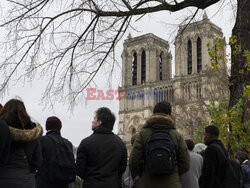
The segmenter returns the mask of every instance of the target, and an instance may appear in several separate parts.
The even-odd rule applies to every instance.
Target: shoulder
[[[123,141],[118,135],[114,134],[114,137],[115,139],[120,145],[125,146],[125,143]]]
[[[244,162],[241,166],[243,170],[249,172],[250,174],[250,166],[248,164],[244,164]]]
[[[147,136],[145,137],[149,136],[150,136],[150,135],[153,131],[153,129],[151,128],[146,127],[142,129],[139,134],[140,135],[143,137],[144,137]]]
[[[0,120],[0,131],[1,129],[0,133],[3,134],[5,134],[10,132],[8,126],[6,122],[2,120]]]
[[[63,137],[62,138],[64,142],[65,143],[70,146],[72,147],[73,146],[72,142],[67,139]]]
[[[193,158],[198,161],[203,161],[203,159],[201,155],[194,152],[189,152],[191,158]]]
[[[93,140],[94,140],[95,135],[93,134],[81,140],[79,147],[86,145],[92,141]]]
[[[180,146],[186,145],[183,137],[176,129],[170,129],[169,132],[170,135],[177,147]]]

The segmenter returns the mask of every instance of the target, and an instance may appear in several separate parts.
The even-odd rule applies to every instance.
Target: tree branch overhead
[[[83,89],[93,82],[94,78],[102,67],[109,66],[113,67],[111,54],[115,46],[123,36],[128,28],[132,28],[131,17],[139,15],[143,15],[160,11],[166,11],[175,12],[190,7],[195,7],[198,9],[204,9],[220,1],[218,0],[123,0],[119,1],[113,0],[80,0],[70,1],[28,0],[24,1],[14,0],[7,0],[8,6],[11,7],[2,19],[0,23],[0,27],[4,28],[9,31],[5,38],[7,40],[2,42],[1,47],[6,55],[6,61],[0,62],[0,71],[3,72],[4,80],[0,84],[0,92],[3,94],[6,90],[10,81],[14,78],[15,73],[21,72],[23,77],[32,78],[29,76],[36,72],[41,72],[41,76],[49,75],[51,79],[45,92],[43,98],[50,98],[55,94],[54,98],[57,99],[60,92],[61,100],[65,100],[65,96],[70,101],[76,101]]]

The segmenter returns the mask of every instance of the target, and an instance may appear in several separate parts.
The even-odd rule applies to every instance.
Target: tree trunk
[[[236,22],[232,32],[232,36],[236,36],[237,44],[241,46],[242,52],[237,55],[233,55],[233,51],[235,50],[235,45],[231,45],[231,58],[232,62],[231,69],[230,84],[229,88],[230,90],[230,94],[229,109],[237,103],[240,98],[242,98],[244,103],[243,106],[243,114],[242,121],[245,122],[250,120],[250,103],[248,95],[246,91],[244,96],[243,93],[244,89],[248,85],[250,85],[250,71],[247,71],[247,58],[243,55],[245,50],[250,51],[250,0],[237,0],[238,4]]]

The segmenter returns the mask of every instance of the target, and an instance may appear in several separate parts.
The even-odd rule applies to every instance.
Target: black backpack
[[[243,188],[243,175],[241,167],[235,160],[229,158],[229,157],[222,149],[218,144],[213,144],[218,152],[222,153],[225,158],[225,171],[224,175],[222,179],[222,183],[223,187],[228,188]]]
[[[176,163],[176,154],[175,145],[170,135],[167,131],[161,130],[153,130],[153,132],[150,136],[148,141],[146,145],[146,164],[148,172],[151,176],[168,175],[172,174],[174,172]]]
[[[75,181],[76,175],[76,168],[74,156],[71,145],[68,140],[62,138],[62,139],[55,138],[55,137],[51,135],[46,135],[55,143],[55,147],[51,149],[51,154],[48,165],[48,175],[49,181],[53,184],[68,184]]]

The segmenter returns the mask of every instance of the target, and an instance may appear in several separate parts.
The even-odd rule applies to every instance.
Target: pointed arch
[[[202,68],[202,42],[200,38],[201,37],[198,37],[197,42],[197,71],[198,73],[201,72]]]
[[[141,83],[145,83],[146,81],[146,55],[145,50],[143,50],[141,56]]]
[[[136,134],[136,128],[134,126],[132,129],[132,135]]]
[[[187,49],[188,54],[187,55],[187,67],[188,71],[187,69],[188,74],[192,74],[192,45],[191,40],[188,40]]]
[[[132,85],[137,85],[137,53],[135,52],[133,53],[132,68]]]

